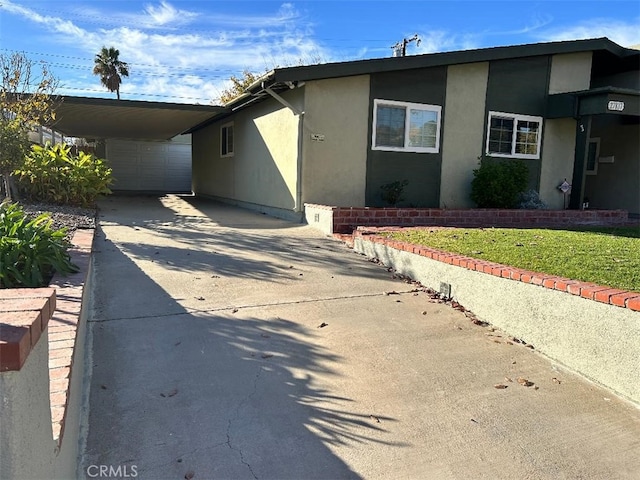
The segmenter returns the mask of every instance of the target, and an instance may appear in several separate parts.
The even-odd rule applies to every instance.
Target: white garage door
[[[113,172],[114,181],[111,190],[142,191],[151,192],[176,193],[191,192],[191,145],[186,143],[119,140],[106,140],[106,157]]]

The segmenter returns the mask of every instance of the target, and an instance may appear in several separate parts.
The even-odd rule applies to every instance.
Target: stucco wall
[[[552,56],[551,63],[551,69],[549,83],[549,94],[553,94],[584,90],[588,90],[590,86],[591,71],[592,63],[592,52],[579,52],[581,53],[560,54]]]
[[[489,68],[489,63],[479,63],[449,66],[447,74],[446,101],[444,109],[442,158],[440,200],[440,208],[468,208],[476,206],[469,198],[474,169],[478,167],[478,157],[483,151],[483,139],[485,124],[485,100]]]
[[[410,205],[421,207],[438,207],[440,201],[442,150],[442,141],[443,129],[440,127],[440,147],[438,152],[432,153],[384,150],[371,148],[373,129],[373,117],[374,101],[378,99],[441,106],[445,105],[447,74],[447,66],[437,66],[426,68],[376,73],[371,76],[367,147],[368,145],[366,200],[367,206],[382,207],[387,206],[387,202],[383,200],[381,187],[392,182],[406,180],[409,184],[404,188],[402,196],[404,200],[398,203],[403,206]],[[442,111],[443,119],[447,113]]]
[[[234,115],[193,133],[193,193],[289,210],[295,210],[296,204],[299,117],[274,99],[268,99],[252,108],[240,111]],[[233,121],[234,131],[234,155],[230,157],[220,157],[220,127]],[[294,106],[303,111],[304,95],[299,89],[281,94]]]
[[[0,375],[0,390],[2,394],[0,405],[0,445],[4,446],[0,451],[0,478],[24,479],[43,478],[54,478],[51,471],[55,458],[55,444],[53,440],[49,394],[48,343],[48,330],[44,330],[20,371],[4,372]]]
[[[564,195],[556,188],[566,179],[570,184],[572,180],[575,154],[576,132],[576,120],[571,118],[547,119],[543,127],[542,155],[539,192],[541,198],[550,209],[562,209],[565,205]],[[549,94],[554,94],[585,90],[589,89],[590,84],[592,61],[592,52],[579,52],[581,53],[560,54],[552,56],[549,83]]]
[[[570,117],[560,119],[546,119],[544,126],[544,133],[542,147],[542,157],[539,195],[542,201],[551,209],[564,209],[565,197],[557,187],[566,179],[571,184],[573,172],[576,136],[576,121]]]
[[[369,94],[369,75],[306,82],[305,88],[305,109],[303,137],[303,164],[302,173],[303,203],[315,203],[346,206],[364,206],[365,201]],[[322,135],[321,139],[317,140],[312,139],[312,135]]]
[[[482,319],[512,335],[534,345],[536,350],[624,396],[636,402],[640,402],[640,384],[637,380],[640,374],[638,360],[640,353],[640,314],[631,310],[601,303],[566,293],[466,269],[369,241],[362,237],[356,237],[354,247],[355,251],[380,260],[384,265],[392,267],[398,272],[419,281],[426,286],[439,290],[441,282],[451,285],[451,294],[454,299]]]

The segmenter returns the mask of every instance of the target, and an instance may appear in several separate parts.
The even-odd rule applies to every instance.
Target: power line
[[[234,73],[237,70],[230,69],[199,67],[186,67],[163,64],[159,65],[134,63],[126,62],[129,66],[151,68],[160,68],[201,71],[222,72]],[[41,52],[32,52],[17,50],[6,48],[0,48],[0,51],[5,51],[11,53],[23,53],[29,55],[35,55],[37,56],[62,58],[74,60],[80,60],[89,62],[93,62],[94,58],[81,57]],[[46,61],[52,65],[62,66],[67,64],[56,64]],[[70,64],[74,65],[83,66],[80,64]]]
[[[125,92],[120,92],[123,94],[129,96],[143,96],[154,97],[169,98],[189,100],[200,100],[208,102],[212,100],[211,98],[193,97],[187,97],[172,95],[151,94],[147,93]],[[59,90],[68,90],[88,92],[95,93],[105,93],[105,90],[90,89],[86,88],[68,87],[60,87]]]

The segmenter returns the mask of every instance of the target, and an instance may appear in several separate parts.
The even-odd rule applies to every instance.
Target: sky
[[[606,37],[625,47],[640,44],[640,0],[518,0],[500,1],[424,0],[402,1],[361,0],[325,1],[166,0],[154,1],[117,0],[0,0],[0,54],[23,52],[35,62],[45,61],[61,83],[57,93],[76,96],[115,98],[92,73],[93,59],[102,46],[115,47],[120,51],[120,59],[128,63],[131,76],[123,79],[120,97],[124,99],[179,103],[219,104],[218,97],[228,87],[231,75],[238,77],[245,70],[261,74],[276,67],[390,57],[393,44],[417,34],[421,43],[410,42],[407,55],[541,42]]]

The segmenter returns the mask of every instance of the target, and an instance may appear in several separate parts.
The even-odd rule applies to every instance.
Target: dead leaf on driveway
[[[534,383],[522,377],[518,377],[517,380],[517,382],[523,386],[528,387],[530,387],[534,385]]]
[[[175,396],[178,392],[178,389],[175,389],[174,387],[174,389],[170,391],[170,392],[166,394],[162,393],[160,395],[161,397],[166,398]]]
[[[508,388],[508,386],[503,384],[496,384],[495,383],[494,388],[499,389],[504,389]]]
[[[194,478],[195,474],[195,472],[191,470],[190,470],[185,474],[184,479],[187,480],[192,480]]]

